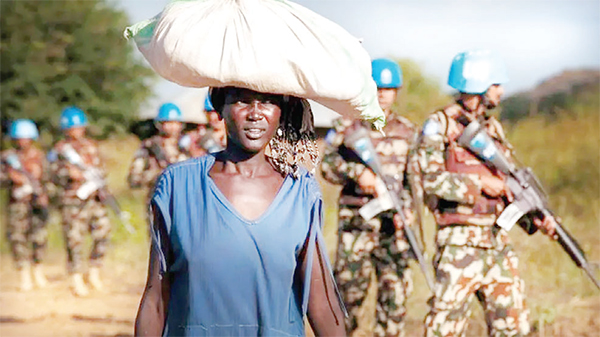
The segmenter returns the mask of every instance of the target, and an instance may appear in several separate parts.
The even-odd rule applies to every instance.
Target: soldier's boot
[[[33,287],[33,285],[31,275],[31,269],[29,264],[25,264],[19,271],[20,275],[20,290],[26,292],[26,291],[30,291]]]
[[[73,273],[71,277],[71,284],[72,290],[75,295],[79,297],[83,297],[89,295],[89,291],[83,280],[83,275],[80,273]]]
[[[100,278],[100,272],[98,267],[90,267],[88,276],[88,280],[91,286],[96,290],[102,290],[103,288],[103,284]]]
[[[39,288],[43,288],[47,287],[48,283],[48,282],[40,264],[35,264],[33,268],[33,275],[35,283]]]

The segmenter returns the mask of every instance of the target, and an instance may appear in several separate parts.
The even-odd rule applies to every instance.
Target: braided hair
[[[313,115],[309,102],[305,99],[286,95],[281,95],[280,106],[281,111],[280,124],[275,136],[269,142],[265,154],[270,162],[276,170],[285,176],[290,174],[296,179],[300,173],[300,167],[304,167],[314,174],[319,161],[319,153],[315,138],[314,122]],[[221,88],[211,88],[210,95],[213,106],[217,111],[222,112],[227,94],[229,90],[234,89],[234,87],[225,87]]]

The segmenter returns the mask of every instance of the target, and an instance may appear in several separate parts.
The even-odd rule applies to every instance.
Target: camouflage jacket
[[[51,181],[57,188],[58,196],[62,198],[77,198],[77,192],[85,184],[94,179],[104,183],[106,176],[106,171],[100,155],[98,146],[96,142],[87,138],[83,138],[79,140],[73,140],[67,139],[57,142],[49,153],[48,158],[50,162]],[[80,162],[74,161],[71,156],[79,158]],[[84,177],[77,177],[74,172],[78,172]],[[92,197],[97,195],[97,191],[87,197]],[[91,173],[92,177],[87,173]]]
[[[152,191],[155,181],[160,174],[168,165],[191,158],[188,150],[180,146],[180,139],[170,139],[157,135],[144,140],[135,155],[131,164],[127,180],[131,188],[140,188],[144,187],[148,188]]]
[[[15,149],[10,149],[5,151],[0,154],[0,182],[3,187],[7,187],[10,191],[10,202],[30,202],[35,198],[47,198],[46,185],[48,181],[48,165],[43,151],[32,146],[27,152]],[[11,179],[11,171],[24,176],[26,181],[25,184],[18,184]]]
[[[198,128],[188,132],[180,138],[179,144],[180,148],[187,150],[191,157],[199,157],[204,155],[207,153],[206,149],[202,147],[200,141],[207,133],[206,128]]]
[[[219,138],[211,129],[200,132],[195,130],[186,134],[180,142],[181,147],[188,151],[191,157],[199,157],[208,153],[218,152],[225,149],[226,145],[226,138]]]
[[[497,217],[505,207],[505,199],[498,197],[494,198],[485,195],[482,191],[480,178],[484,175],[496,175],[500,173],[493,172],[471,153],[457,144],[457,140],[467,123],[465,116],[475,117],[463,109],[461,105],[455,103],[431,115],[425,123],[420,136],[416,155],[421,172],[422,184],[428,206],[432,211],[438,226],[437,241],[438,245],[463,245],[487,248],[495,247],[499,244],[507,242],[506,232],[494,226]],[[495,118],[484,115],[483,121],[488,133],[505,153],[506,157],[511,158],[511,146],[507,141],[501,125]]]
[[[328,136],[328,144],[321,165],[322,176],[329,182],[343,186],[340,198],[340,206],[361,206],[373,199],[373,195],[365,193],[357,183],[358,178],[366,168],[354,153],[344,145],[344,138],[346,133],[351,131],[353,126],[360,122],[341,118],[334,121],[334,130]],[[383,130],[384,134],[374,130],[370,130],[370,137],[379,156],[383,172],[387,180],[393,179],[396,183],[396,190],[400,192],[401,199],[409,210],[413,209],[409,183],[407,177],[407,160],[415,135],[415,129],[412,123],[405,118],[392,114]]]

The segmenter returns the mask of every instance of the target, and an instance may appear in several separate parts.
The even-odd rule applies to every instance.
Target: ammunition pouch
[[[467,205],[440,199],[437,203],[434,213],[438,226],[459,225],[493,226],[495,222],[495,218],[501,213],[505,206],[505,201],[500,197],[494,199],[482,194],[475,197],[475,202],[471,205]],[[445,158],[446,170],[451,173],[470,174],[481,176],[498,176],[497,172],[494,172],[476,157],[467,150],[459,146],[454,139],[450,141],[446,148]]]

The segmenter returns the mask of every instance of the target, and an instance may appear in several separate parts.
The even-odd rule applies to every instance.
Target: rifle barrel
[[[577,243],[567,231],[559,224],[557,224],[555,229],[558,236],[558,241],[559,243],[579,268],[583,269],[586,273],[592,282],[595,284],[598,289],[600,289],[600,284],[593,274],[589,265],[583,252]]]
[[[425,277],[428,286],[432,293],[434,292],[434,285],[433,278],[428,267],[424,257],[417,239],[412,229],[410,228],[404,213],[404,208],[400,201],[398,196],[395,192],[393,184],[385,184],[392,197],[396,211],[400,216],[404,224],[403,229],[405,235],[409,244],[409,245],[415,256]]]

